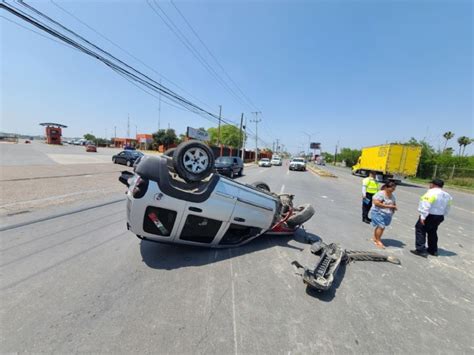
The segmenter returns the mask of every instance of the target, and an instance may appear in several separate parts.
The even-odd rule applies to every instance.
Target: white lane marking
[[[235,300],[235,296],[234,277],[232,259],[232,253],[231,249],[229,249],[230,261],[231,282],[232,300],[232,306],[233,326],[234,347],[234,354],[236,355],[238,354],[237,345],[237,336],[236,321]]]
[[[324,198],[322,199],[327,199],[328,197],[324,195],[320,197]]]
[[[280,194],[282,194],[284,192],[285,186],[284,184],[283,184],[280,190]]]

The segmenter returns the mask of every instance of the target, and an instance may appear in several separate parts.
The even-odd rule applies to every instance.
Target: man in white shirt
[[[416,250],[410,250],[413,254],[425,257],[429,254],[434,256],[438,256],[438,248],[437,244],[438,240],[437,230],[439,225],[444,221],[444,217],[447,216],[452,202],[452,197],[442,189],[444,185],[444,181],[440,179],[435,179],[430,182],[430,187],[428,190],[420,199],[418,210],[420,214],[417,222],[415,226],[416,232]],[[426,239],[428,239],[428,248],[426,248]]]

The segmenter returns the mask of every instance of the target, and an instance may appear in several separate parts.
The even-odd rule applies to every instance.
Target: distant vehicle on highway
[[[263,158],[258,162],[258,166],[261,167],[271,167],[272,165],[271,161],[269,161],[271,160],[267,158]]]
[[[136,148],[132,146],[126,146],[125,145],[124,150],[136,150]]]
[[[278,156],[273,156],[271,160],[271,164],[277,166],[281,166],[282,164],[282,159]]]
[[[242,176],[244,167],[243,162],[241,158],[236,156],[228,156],[224,157],[218,157],[215,161],[215,168],[217,172],[222,175],[226,175],[232,178],[236,175]]]
[[[306,162],[304,158],[293,158],[289,165],[289,170],[294,170],[305,171],[306,169]]]
[[[25,140],[25,142],[23,143],[27,144],[31,144],[31,141],[29,140]]]
[[[126,165],[130,167],[132,167],[136,161],[140,160],[144,155],[143,153],[137,151],[125,150],[117,154],[112,157],[112,162],[115,164],[121,164]]]
[[[86,152],[97,152],[97,147],[94,145],[87,145],[86,148]]]

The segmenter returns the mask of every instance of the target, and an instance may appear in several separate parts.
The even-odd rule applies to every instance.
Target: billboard
[[[187,127],[187,137],[200,140],[203,141],[209,141],[210,138],[208,132],[190,127]]]
[[[311,142],[310,145],[310,149],[320,149],[321,143]]]

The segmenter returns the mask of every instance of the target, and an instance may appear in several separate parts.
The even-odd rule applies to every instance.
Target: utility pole
[[[242,147],[241,158],[244,163],[245,157],[245,153],[246,137],[246,130],[247,120],[245,117],[245,124],[243,125],[243,129],[245,132],[245,134],[243,138]]]
[[[255,120],[251,120],[251,122],[255,122],[256,127],[255,142],[255,163],[257,163],[258,159],[258,123],[261,122],[261,119],[258,119],[258,114],[261,114],[260,110],[256,112],[252,112],[254,115],[255,113]]]
[[[243,127],[243,123],[244,113],[242,113],[241,116],[240,125],[240,129],[239,144],[239,148],[242,149],[243,145],[242,139],[243,137],[243,131],[242,133]]]
[[[336,164],[337,160],[337,156],[339,141],[338,141],[335,148],[334,163],[334,167]]]
[[[158,115],[158,132],[160,129],[161,112],[161,90],[159,94],[159,98]],[[160,80],[160,88],[161,86],[161,78]]]
[[[278,154],[279,150],[279,139],[276,139],[276,151]]]
[[[138,130],[137,125],[135,125],[136,131],[136,137],[138,134]]]
[[[115,142],[115,138],[117,137],[116,129],[116,126],[114,126],[114,140]]]
[[[275,141],[273,141],[272,150],[272,152],[275,152]]]
[[[221,121],[222,107],[223,106],[219,105],[219,113],[218,130],[218,146],[220,146],[221,134]]]
[[[130,118],[128,113],[127,126],[127,138],[130,138]]]

